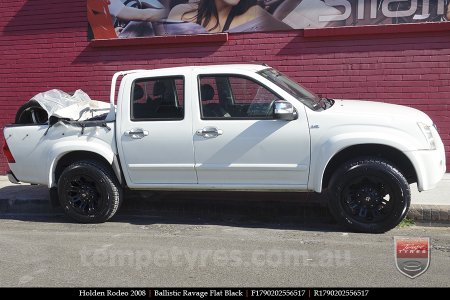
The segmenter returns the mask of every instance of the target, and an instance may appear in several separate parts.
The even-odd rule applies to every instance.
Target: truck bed
[[[78,150],[85,151],[88,149],[95,152],[96,147],[106,146],[117,154],[114,132],[115,122],[97,121],[85,121],[81,122],[71,121],[60,121],[49,127],[49,124],[35,124],[27,125],[17,124],[7,125],[4,130],[5,139],[15,159],[15,163],[10,164],[10,169],[19,181],[28,183],[48,185],[51,180],[49,177],[50,169],[54,168],[54,163],[66,153]]]

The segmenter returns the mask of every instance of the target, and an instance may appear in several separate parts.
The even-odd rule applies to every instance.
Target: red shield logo
[[[395,237],[395,256],[397,269],[403,274],[411,278],[415,278],[424,273],[428,269],[430,261],[430,238],[406,237]]]

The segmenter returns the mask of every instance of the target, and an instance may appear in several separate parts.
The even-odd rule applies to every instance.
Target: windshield
[[[257,72],[262,76],[269,80],[281,88],[288,93],[311,109],[316,110],[322,108],[320,104],[321,98],[317,95],[292,80],[285,75],[274,69],[270,68]]]

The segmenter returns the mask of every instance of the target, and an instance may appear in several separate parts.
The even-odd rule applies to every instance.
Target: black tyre
[[[390,163],[380,159],[360,158],[348,162],[342,165],[333,175],[330,181],[328,192],[328,202],[331,213],[338,222],[357,232],[378,233],[383,233],[397,226],[406,215],[409,208],[411,196],[409,184],[403,175]]]
[[[49,196],[50,204],[52,208],[55,208],[60,206],[59,195],[58,197],[58,192],[57,188],[50,188],[49,191]]]
[[[102,164],[95,161],[81,161],[72,164],[65,169],[61,175],[58,182],[58,193],[61,205],[68,216],[82,223],[99,223],[104,222],[111,218],[117,212],[122,200],[122,192],[119,184],[114,174],[110,168]]]
[[[16,114],[15,120],[15,124],[45,124],[48,120],[48,115],[44,108],[35,100],[30,100],[23,105],[19,108]]]

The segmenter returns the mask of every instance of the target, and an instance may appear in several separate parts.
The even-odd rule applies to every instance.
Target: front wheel
[[[328,192],[329,199],[328,200],[330,211],[337,221],[355,231],[373,233],[383,233],[397,226],[407,213],[410,203],[411,196],[409,184],[401,172],[388,162],[381,159],[360,158],[348,162],[342,165],[334,174],[331,179]]]
[[[104,222],[111,218],[117,211],[122,200],[121,189],[114,174],[111,169],[104,165],[95,161],[88,160],[73,163],[64,170],[59,179],[58,184],[58,194],[60,202],[67,215],[79,222],[86,223],[99,223]]]

